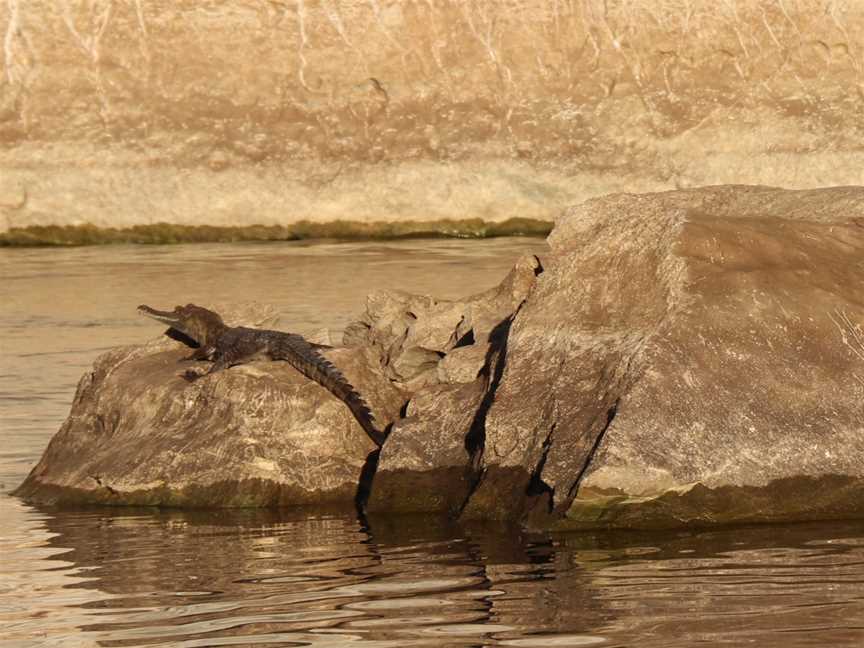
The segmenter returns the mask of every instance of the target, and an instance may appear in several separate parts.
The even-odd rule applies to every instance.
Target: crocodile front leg
[[[207,346],[202,346],[194,350],[192,354],[181,359],[181,362],[198,361],[203,361],[212,360],[216,352],[216,348],[212,345],[205,345]]]

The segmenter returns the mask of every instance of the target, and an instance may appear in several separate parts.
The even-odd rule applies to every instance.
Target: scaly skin
[[[260,358],[286,361],[307,377],[324,387],[346,404],[369,437],[379,446],[383,444],[386,435],[376,428],[370,408],[337,368],[319,353],[316,347],[299,335],[267,330],[227,326],[216,312],[192,304],[175,307],[174,311],[161,311],[142,304],[138,309],[140,313],[164,323],[196,342],[199,346],[186,360],[206,360],[215,362],[205,374],[211,374],[226,368]],[[191,379],[201,377],[196,373],[190,370],[186,375]]]

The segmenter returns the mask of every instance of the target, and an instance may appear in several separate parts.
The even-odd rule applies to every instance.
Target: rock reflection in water
[[[0,619],[11,645],[118,646],[158,645],[187,646],[253,645],[372,646],[489,646],[685,645],[697,642],[792,646],[810,644],[818,635],[820,645],[857,645],[864,632],[864,525],[777,527],[669,534],[573,535],[534,534],[502,526],[459,526],[426,518],[373,519],[364,524],[350,517],[305,518],[283,512],[193,512],[137,510],[38,512],[3,497],[4,520],[17,525],[14,539],[5,533],[3,554],[17,544],[29,563],[19,567],[29,578],[15,579],[0,594]]]

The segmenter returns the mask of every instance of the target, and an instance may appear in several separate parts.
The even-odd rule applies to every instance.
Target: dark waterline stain
[[[200,225],[196,226],[159,223],[122,228],[102,228],[91,225],[42,226],[14,227],[0,234],[0,246],[19,247],[46,246],[76,246],[114,244],[138,244],[159,245],[183,243],[270,242],[321,240],[384,240],[433,237],[478,239],[513,236],[547,236],[551,230],[552,222],[523,218],[512,218],[501,222],[488,222],[481,219],[380,222],[335,221],[324,223],[302,221],[289,225],[251,225],[239,227]]]

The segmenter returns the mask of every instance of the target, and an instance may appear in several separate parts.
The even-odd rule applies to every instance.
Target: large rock
[[[543,274],[512,323],[505,368],[486,419],[481,480],[463,514],[474,518],[565,515],[573,526],[621,525],[653,526],[692,522],[783,520],[864,515],[864,205],[864,188],[841,188],[801,192],[753,187],[721,187],[647,195],[616,195],[579,205],[560,219],[549,241],[552,251]]]
[[[727,186],[644,195],[621,194],[585,202],[559,218],[544,262],[526,255],[497,288],[464,299],[447,301],[401,293],[374,293],[363,317],[345,330],[346,347],[326,352],[392,431],[378,454],[343,404],[281,362],[256,362],[187,384],[176,361],[187,351],[169,340],[111,351],[83,378],[71,415],[19,492],[34,500],[189,505],[350,505],[357,495],[370,512],[444,512],[465,518],[496,518],[567,527],[650,526],[864,517],[864,187],[795,191],[759,187]],[[235,323],[261,320],[241,313],[228,318]]]
[[[183,506],[249,506],[304,505],[353,507],[358,491],[368,484],[368,463],[374,463],[375,447],[344,404],[323,388],[305,378],[285,362],[252,362],[189,383],[181,376],[188,365],[178,362],[190,352],[184,345],[164,338],[143,346],[118,348],[100,357],[79,385],[71,414],[17,494],[33,501],[51,503],[93,503]],[[324,355],[340,369],[372,407],[382,426],[397,415],[405,397],[378,373],[364,348],[325,350]],[[267,322],[259,310],[247,308],[233,313],[218,308],[230,325],[260,325]]]

